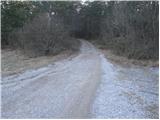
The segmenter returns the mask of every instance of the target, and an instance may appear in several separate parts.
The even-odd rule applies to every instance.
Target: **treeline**
[[[96,44],[100,44],[102,47],[112,49],[116,54],[127,56],[128,58],[143,59],[158,59],[159,45],[159,26],[159,5],[158,1],[95,1],[91,2],[87,1],[83,3],[79,1],[37,1],[36,2],[30,1],[25,1],[21,2],[15,1],[6,2],[1,3],[2,27],[2,47],[8,45],[18,47],[22,49],[28,53],[33,53],[37,55],[43,55],[54,54],[66,49],[78,50],[79,42],[74,38],[82,38],[96,42]]]
[[[69,49],[74,50],[78,50],[79,43],[80,42],[75,39],[73,39],[70,35],[70,30],[68,26],[72,26],[66,21],[66,19],[64,15],[67,13],[73,12],[77,9],[72,9],[70,8],[74,7],[74,2],[44,2],[22,1],[24,2],[18,1],[9,1],[11,2],[3,1],[2,4],[1,8],[2,12],[2,47],[6,45],[22,49],[25,53],[31,56],[38,56],[43,55],[56,54],[64,50]],[[67,6],[69,11],[67,12],[66,13]],[[70,18],[70,16],[67,17]]]

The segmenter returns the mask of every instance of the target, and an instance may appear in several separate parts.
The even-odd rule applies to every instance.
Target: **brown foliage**
[[[10,37],[10,44],[16,47],[18,47],[24,50],[25,52],[26,53],[32,56],[56,54],[66,49],[78,49],[78,42],[74,40],[75,39],[69,37],[67,30],[65,30],[62,23],[60,19],[56,18],[57,17],[50,18],[48,14],[42,14],[32,19],[34,20],[30,22],[25,24],[22,29],[20,29],[12,33]]]

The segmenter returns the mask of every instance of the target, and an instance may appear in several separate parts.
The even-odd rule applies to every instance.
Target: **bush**
[[[9,44],[13,46],[18,47],[24,50],[25,52],[26,53],[32,56],[48,55],[52,54],[56,54],[66,49],[70,49],[72,50],[76,48],[78,49],[78,41],[76,41],[73,39],[69,37],[69,33],[64,28],[60,18],[59,18],[52,16],[52,19],[49,15],[45,13],[34,18],[33,21],[30,22],[25,24],[22,28],[16,31],[12,32],[12,33],[9,40]]]
[[[118,2],[113,4],[112,9],[111,15],[104,18],[103,19],[101,25],[101,37],[102,41],[106,44],[101,44],[113,50],[116,54],[126,56],[129,58],[140,59],[158,59],[159,45],[158,33],[159,29],[158,27],[159,25],[158,11],[159,5],[158,7],[158,2],[154,1],[154,2]]]

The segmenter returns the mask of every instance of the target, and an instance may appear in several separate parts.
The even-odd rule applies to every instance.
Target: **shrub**
[[[48,55],[52,54],[56,54],[66,49],[72,49],[70,50],[77,48],[78,50],[78,41],[76,41],[73,39],[69,37],[69,33],[64,28],[60,18],[54,17],[55,16],[50,17],[48,14],[44,13],[34,18],[33,21],[30,22],[25,24],[22,28],[13,32],[12,33],[9,40],[9,43],[14,46],[23,49],[25,52],[26,53],[32,56]]]

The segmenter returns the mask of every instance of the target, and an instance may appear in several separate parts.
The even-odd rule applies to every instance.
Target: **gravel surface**
[[[111,64],[93,45],[86,41],[82,41],[81,49],[81,53],[77,56],[71,59],[65,59],[48,66],[41,68],[33,70],[29,70],[23,73],[9,76],[2,78],[2,118],[158,118],[158,106],[159,108],[158,99],[158,75],[159,69],[157,68],[141,67],[137,66],[129,67],[123,67],[115,64]]]
[[[81,54],[76,57],[72,59],[66,59],[49,66],[35,70],[31,70],[27,71],[22,74],[6,77],[2,78],[2,118],[84,118],[88,117],[91,102],[93,98],[97,86],[100,79],[100,57],[98,57],[98,53],[92,45],[87,42],[83,42],[81,48]]]
[[[91,114],[92,118],[117,118],[126,119],[137,118],[135,119],[142,118],[151,118],[158,119],[159,117],[159,110],[158,112],[159,106],[159,88],[159,79],[159,68],[155,67],[156,68],[142,67],[136,66],[128,67],[124,67],[114,64],[114,65],[110,63],[107,59],[106,60],[102,54],[101,57],[101,65],[103,73],[102,74],[102,78],[100,86],[97,91],[95,98],[94,104],[92,106],[91,110]]]

